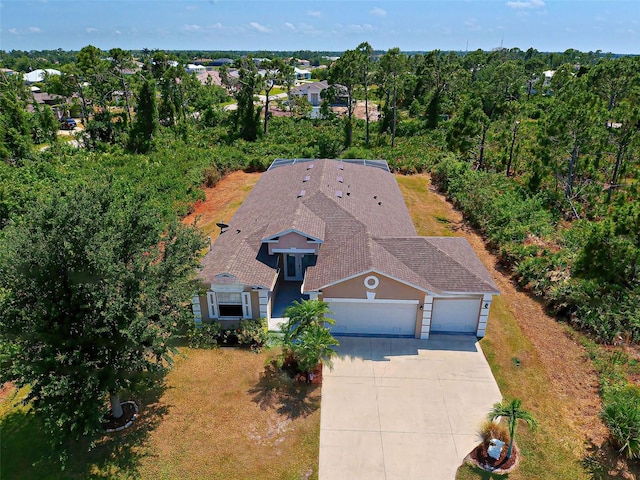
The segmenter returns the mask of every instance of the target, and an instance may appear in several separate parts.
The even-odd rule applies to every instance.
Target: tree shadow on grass
[[[617,479],[640,478],[640,466],[637,461],[627,459],[624,455],[617,452],[610,442],[607,442],[600,447],[591,443],[587,450],[588,454],[583,460],[583,465],[592,480],[612,480]]]
[[[469,471],[477,474],[479,479],[484,480],[505,480],[509,478],[509,474],[498,474],[484,470],[478,467],[466,464],[459,467],[457,473],[456,477],[457,479],[461,471]]]
[[[249,393],[253,395],[253,401],[263,410],[272,409],[292,420],[310,415],[320,407],[319,385],[300,382],[290,378],[288,374],[277,367],[273,361],[266,366],[256,386],[250,389]]]
[[[122,398],[135,400],[139,407],[139,413],[132,426],[120,432],[84,438],[67,444],[68,459],[62,471],[59,454],[52,449],[50,438],[46,432],[42,416],[28,408],[15,408],[0,418],[0,457],[2,461],[2,480],[33,478],[42,480],[101,479],[118,477],[131,478],[139,478],[138,469],[141,459],[152,454],[144,446],[149,434],[155,430],[169,410],[169,406],[160,403],[160,399],[166,388],[165,383],[131,397],[126,395]]]

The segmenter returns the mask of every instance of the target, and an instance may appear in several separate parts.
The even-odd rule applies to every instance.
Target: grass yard
[[[0,470],[2,479],[75,479],[98,478],[123,479],[128,478],[155,479],[317,479],[319,443],[320,390],[318,386],[291,382],[276,371],[265,366],[274,355],[273,351],[258,354],[237,349],[197,350],[184,348],[167,378],[165,386],[157,391],[132,397],[140,404],[140,415],[129,430],[102,438],[95,449],[89,452],[85,442],[73,446],[67,470],[61,472],[57,460],[46,457],[49,448],[39,420],[28,408],[12,406],[16,399],[24,396],[23,391],[15,398],[7,391],[0,401]]]
[[[598,376],[584,349],[570,330],[547,315],[541,305],[524,293],[517,290],[496,263],[496,258],[486,248],[481,238],[464,223],[461,215],[438,193],[429,188],[429,178],[425,175],[396,176],[419,235],[459,235],[467,238],[480,258],[491,273],[502,293],[494,299],[486,337],[480,342],[504,397],[522,399],[524,408],[531,411],[541,426],[536,433],[529,432],[525,426],[519,424],[516,439],[524,455],[521,464],[508,478],[514,480],[550,479],[559,480],[574,480],[592,478],[586,459],[590,453],[604,443],[607,433],[599,417]],[[458,471],[457,480],[506,478],[462,466]]]

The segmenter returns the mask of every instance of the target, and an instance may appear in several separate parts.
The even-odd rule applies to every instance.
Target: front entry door
[[[285,271],[284,273],[286,281],[302,281],[304,273],[303,268],[303,254],[294,254],[286,253],[284,255],[285,259],[284,263]]]

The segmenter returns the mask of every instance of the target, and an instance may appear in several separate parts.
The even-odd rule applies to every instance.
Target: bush
[[[187,337],[189,345],[192,348],[206,349],[207,348],[214,348],[218,346],[218,338],[222,328],[220,324],[216,322],[211,322],[213,323],[199,325],[193,324],[187,333]]]
[[[251,320],[242,320],[240,323],[240,327],[237,335],[239,344],[249,346],[254,351],[258,352],[264,347],[267,341],[267,337],[268,327],[266,319],[261,319],[257,321]]]
[[[640,458],[640,388],[633,385],[628,385],[618,389],[613,389],[605,395],[602,416],[603,420],[607,424],[614,439],[621,453],[625,454],[630,458]]]
[[[478,432],[482,440],[482,443],[487,447],[489,446],[489,442],[493,439],[498,439],[508,445],[510,439],[509,434],[508,428],[503,424],[488,420],[485,420],[481,425]]]

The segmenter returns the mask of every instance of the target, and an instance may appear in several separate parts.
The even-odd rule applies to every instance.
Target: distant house
[[[23,74],[24,82],[28,84],[36,83],[44,81],[45,75],[61,75],[61,71],[54,69],[38,69],[28,73]]]
[[[296,80],[310,80],[311,78],[311,72],[308,70],[300,69],[296,67],[294,67],[295,74],[296,78]]]
[[[305,59],[296,59],[296,64],[305,67],[309,67],[310,65],[310,61]]]
[[[498,288],[466,239],[461,237],[428,237],[418,236],[394,176],[384,160],[359,160],[277,159],[261,177],[251,192],[202,260],[198,275],[203,287],[202,294],[193,298],[193,310],[196,322],[216,322],[237,326],[241,319],[267,318],[272,329],[283,322],[285,309],[294,299],[309,298],[327,301],[335,324],[330,329],[337,334],[429,338],[431,333],[462,333],[484,337],[493,296],[499,294]]]
[[[18,73],[10,69],[4,68],[0,68],[0,74],[3,74],[9,76],[16,75],[14,74]]]
[[[66,108],[65,107],[69,100],[63,96],[41,92],[32,92],[33,98],[33,103],[40,105],[49,105],[58,119],[64,118]],[[34,110],[33,104],[29,104],[27,107],[27,111],[33,112]]]
[[[234,63],[233,59],[227,58],[220,58],[212,60],[211,65],[213,66],[217,66],[230,65]]]
[[[188,64],[185,69],[187,73],[194,73],[199,74],[205,72],[206,72],[206,67],[202,65],[190,64]]]
[[[291,89],[290,96],[305,97],[308,102],[313,106],[319,106],[322,100],[321,97],[321,92],[325,90],[329,87],[327,81],[319,81],[321,82],[306,83]]]

